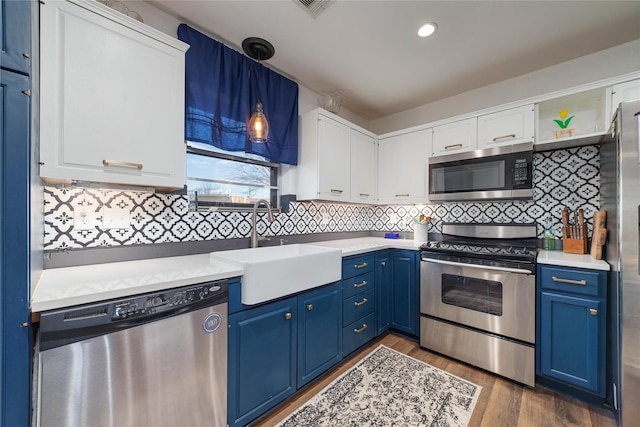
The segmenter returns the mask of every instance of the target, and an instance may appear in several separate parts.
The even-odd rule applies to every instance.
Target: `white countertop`
[[[241,268],[218,261],[210,260],[209,254],[193,255],[80,266],[48,269],[44,270],[32,295],[31,302],[31,311],[37,312],[90,303],[116,298],[190,285],[213,280],[241,276],[243,272]]]
[[[582,254],[584,255],[566,253],[561,251],[554,251],[540,250],[536,261],[540,264],[561,266],[582,268],[589,269],[609,271],[611,266],[606,261],[593,259],[590,254]]]
[[[241,267],[235,266],[210,258],[209,254],[194,255],[162,258],[49,269],[44,270],[33,292],[31,299],[31,311],[38,312],[91,303],[189,285],[214,280],[240,276],[244,273]],[[412,240],[390,239],[371,237],[337,240],[309,243],[318,246],[341,248],[343,256],[353,255],[390,248],[410,249],[417,250],[421,243],[416,243]]]

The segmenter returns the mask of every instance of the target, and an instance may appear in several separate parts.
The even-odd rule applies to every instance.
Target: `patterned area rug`
[[[355,366],[331,383],[304,405],[280,423],[277,427],[336,426],[467,426],[481,389],[479,386],[384,346],[380,345]]]

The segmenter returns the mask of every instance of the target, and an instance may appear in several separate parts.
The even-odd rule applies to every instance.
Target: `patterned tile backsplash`
[[[562,208],[566,206],[573,210],[582,208],[590,223],[594,212],[599,209],[599,163],[600,155],[598,146],[585,146],[580,148],[534,153],[534,199],[530,201],[450,203],[403,206],[392,205],[378,206],[353,205],[318,202],[292,202],[288,213],[277,214],[273,223],[269,223],[266,214],[259,214],[257,225],[259,234],[267,236],[280,236],[315,233],[365,231],[413,231],[413,219],[421,213],[433,217],[428,231],[440,232],[442,222],[495,222],[538,223],[538,235],[542,237],[544,220],[549,216],[553,218],[555,237],[561,237],[560,222]],[[46,186],[44,190],[44,250],[76,249],[109,246],[134,245],[250,237],[251,231],[251,212],[189,212],[187,196],[161,193],[73,187],[56,187]],[[119,208],[130,212],[130,228],[108,229],[98,226],[83,231],[74,226],[74,211],[82,210],[101,225],[103,208]]]

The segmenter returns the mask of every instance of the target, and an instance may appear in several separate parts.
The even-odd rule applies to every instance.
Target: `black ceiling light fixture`
[[[263,106],[260,101],[258,92],[258,99],[255,110],[252,114],[248,124],[248,134],[250,142],[259,143],[263,143],[268,141],[269,125],[263,110]],[[242,48],[246,55],[259,62],[273,57],[275,50],[272,44],[262,38],[254,37],[249,37],[242,41]]]

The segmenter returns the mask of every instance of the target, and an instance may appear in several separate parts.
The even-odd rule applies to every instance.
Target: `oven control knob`
[[[127,313],[126,310],[121,307],[117,307],[114,312],[114,317],[118,318],[125,317]]]

